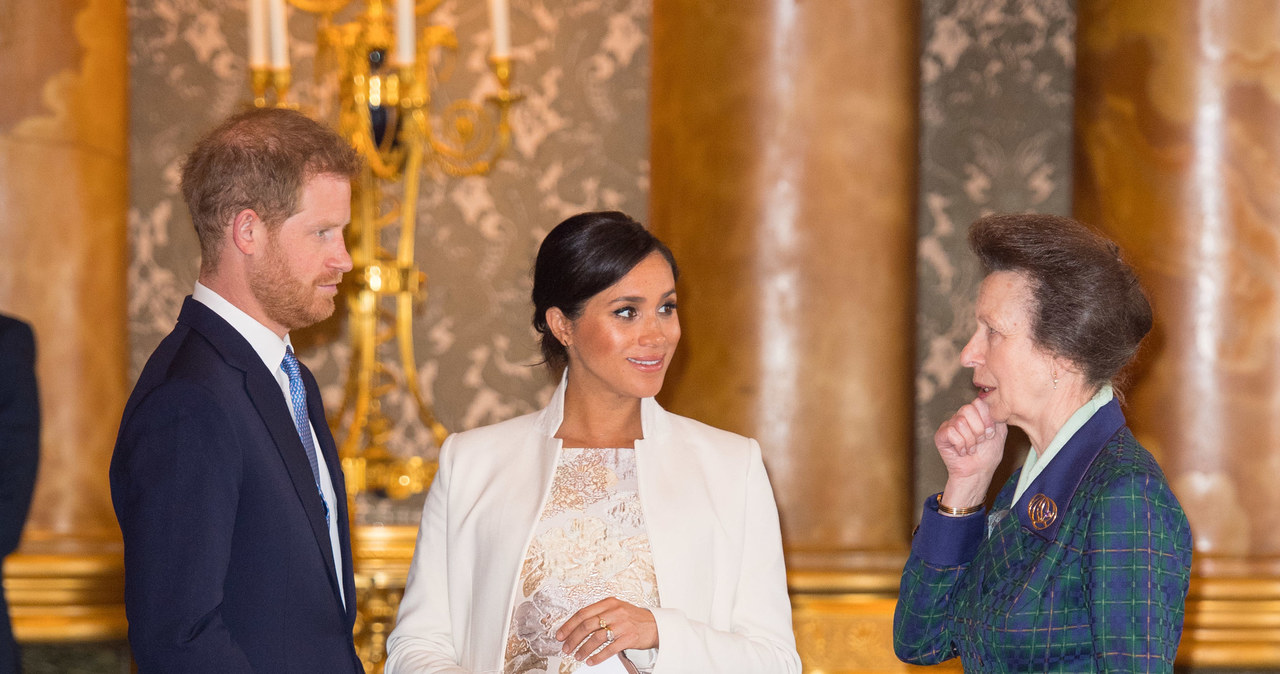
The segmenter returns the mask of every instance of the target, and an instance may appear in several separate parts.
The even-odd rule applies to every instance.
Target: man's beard
[[[316,295],[317,285],[336,284],[341,278],[340,272],[327,279],[315,279],[308,283],[291,276],[286,261],[279,251],[278,242],[272,237],[263,259],[251,270],[249,279],[251,291],[264,310],[268,318],[289,330],[300,329],[314,324],[329,317],[336,310],[333,297]]]

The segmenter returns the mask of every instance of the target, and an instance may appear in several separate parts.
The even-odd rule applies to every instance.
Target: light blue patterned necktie
[[[289,378],[289,387],[294,421],[296,430],[305,449],[315,483],[325,509],[326,526],[329,521],[329,509],[320,486],[318,459],[309,424],[306,391],[300,375],[300,365],[292,351],[291,346],[286,346],[286,352],[281,366]]]

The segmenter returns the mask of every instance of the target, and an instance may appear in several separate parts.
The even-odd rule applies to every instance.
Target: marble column
[[[1271,523],[1276,474],[1280,472],[1280,184],[1280,3],[1191,0],[1177,2],[1123,3],[1080,0],[1077,109],[1076,214],[1110,231],[1136,264],[1155,308],[1156,325],[1135,371],[1126,409],[1136,436],[1159,459],[1188,514],[1194,534],[1196,568],[1181,655],[1196,663],[1245,664],[1239,658],[1257,656],[1253,664],[1280,664],[1280,643],[1263,629],[1255,609],[1274,617],[1274,601],[1280,597],[1280,530]],[[1234,641],[1234,654],[1212,644],[1219,639]]]
[[[6,562],[6,580],[18,638],[102,637],[123,635],[119,570],[119,533],[111,505],[106,471],[127,389],[126,286],[127,123],[126,24],[124,0],[53,1],[37,3],[6,3],[0,22],[0,85],[7,94],[0,98],[0,309],[30,321],[36,333],[43,419],[41,464],[34,502],[19,553]],[[81,598],[97,606],[70,607]]]
[[[912,370],[916,163],[917,22],[912,3],[797,3],[792,0],[746,0],[736,3],[658,0],[654,4],[651,201],[652,227],[673,249],[682,268],[679,296],[684,339],[662,399],[674,411],[759,439],[779,503],[790,570],[794,572],[892,569],[894,587],[911,529]]]

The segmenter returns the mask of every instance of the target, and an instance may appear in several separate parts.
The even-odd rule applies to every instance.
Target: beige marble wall
[[[42,465],[22,550],[46,552],[113,545],[119,538],[110,502],[106,471],[125,394],[125,289],[126,105],[125,20],[123,0],[55,1],[40,3],[5,3],[0,6],[0,98],[0,310],[28,320],[35,329],[42,408]]]
[[[816,3],[795,8],[790,0],[757,0],[709,7],[698,0],[657,0],[655,12],[653,124],[653,224],[682,262],[682,348],[661,397],[673,411],[759,439],[779,505],[790,570],[848,571],[901,566],[910,530],[908,499],[911,392],[911,304],[914,241],[916,12],[906,3]]]
[[[43,2],[0,2],[0,127],[0,310],[26,319],[35,330],[42,415],[41,463],[32,508],[18,553],[4,559],[4,582],[15,634],[19,640],[73,638],[104,640],[88,657],[24,643],[25,672],[75,671],[69,661],[93,659],[100,672],[126,672],[129,665],[127,651],[117,642],[124,634],[120,536],[110,503],[107,468],[126,393],[127,338],[125,316],[127,161],[127,106],[126,20],[124,0],[50,0]]]
[[[644,221],[647,216],[649,23],[650,3],[644,0],[512,0],[511,11],[514,71],[513,88],[526,97],[513,109],[514,144],[488,177],[452,178],[432,174],[421,186],[417,259],[429,278],[429,297],[421,307],[414,332],[419,379],[440,420],[451,430],[470,428],[536,409],[552,388],[542,369],[530,367],[536,356],[529,299],[531,263],[542,236],[564,217],[584,210],[621,209]],[[190,292],[198,267],[198,246],[176,185],[180,157],[203,131],[247,102],[244,1],[136,0],[130,3],[132,83],[129,315],[131,371],[136,374],[149,353],[172,326],[182,298]],[[442,56],[435,104],[461,98],[478,99],[495,88],[486,60],[491,38],[485,1],[444,0],[430,20],[456,29],[459,50]],[[349,353],[339,315],[304,335],[303,358],[316,372],[330,408],[341,402],[341,375]],[[313,80],[315,21],[294,10],[290,22],[295,100],[321,118],[333,112],[325,102],[332,86]],[[408,399],[402,398],[400,422],[393,432],[392,449],[403,453],[432,453],[430,439],[414,418]]]
[[[1274,476],[1280,465],[1280,334],[1277,262],[1280,242],[1280,5],[1274,2],[1225,2],[1206,0],[1130,4],[1081,0],[1076,127],[1076,213],[1104,227],[1130,254],[1152,302],[1156,324],[1141,353],[1126,409],[1136,437],[1158,458],[1190,520],[1195,539],[1194,573],[1179,656],[1186,664],[1254,666],[1274,671],[1280,662],[1280,638],[1275,631],[1280,595],[1280,535],[1270,521]]]
[[[1173,7],[1124,10],[1089,0],[1082,25],[1082,98],[1078,122],[1081,157],[1077,205],[1132,251],[1155,307],[1156,325],[1145,363],[1130,400],[1136,436],[1161,460],[1196,532],[1196,550],[1201,571],[1236,573],[1239,566],[1274,576],[1279,573],[1280,535],[1266,517],[1253,516],[1268,509],[1255,498],[1271,492],[1271,478],[1280,467],[1280,378],[1277,276],[1280,167],[1280,7],[1275,3],[1184,2]]]

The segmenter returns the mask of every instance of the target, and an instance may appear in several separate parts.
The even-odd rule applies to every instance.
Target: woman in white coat
[[[534,269],[534,320],[548,367],[565,371],[549,405],[539,412],[451,436],[441,449],[439,472],[429,492],[397,625],[388,640],[387,674],[513,674],[599,671],[708,674],[797,674],[801,668],[794,641],[776,507],[756,441],[666,412],[653,399],[660,389],[680,335],[675,286],[678,271],[670,251],[639,224],[619,212],[574,215],[559,225],[543,241]]]

